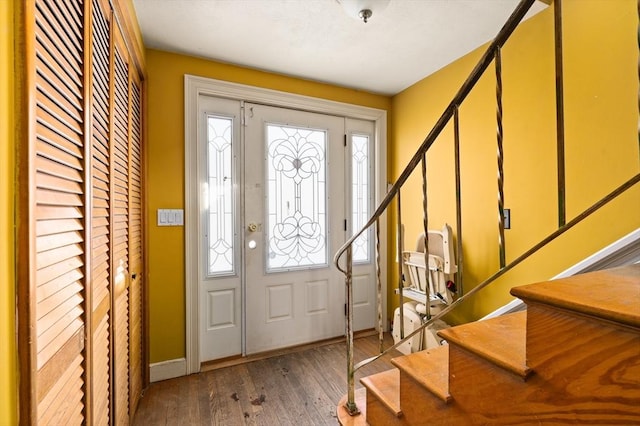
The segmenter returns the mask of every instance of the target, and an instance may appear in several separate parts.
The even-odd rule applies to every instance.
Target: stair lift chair
[[[403,256],[405,279],[409,287],[421,293],[426,293],[427,284],[429,288],[431,314],[438,313],[444,305],[450,304],[456,291],[454,281],[457,266],[455,260],[453,239],[451,227],[446,223],[440,231],[428,230],[429,258],[429,269],[425,268],[424,245],[424,232],[418,237],[415,251],[403,251]],[[427,314],[425,305],[421,309],[423,314]]]
[[[403,304],[404,312],[405,334],[409,333],[429,317],[439,312],[454,300],[456,289],[454,280],[457,269],[454,252],[452,232],[450,225],[445,224],[441,231],[433,230],[428,230],[429,258],[429,268],[425,268],[424,243],[424,232],[418,237],[415,251],[403,251],[403,272],[405,284],[403,289],[410,291],[415,297],[407,296],[415,300]],[[439,320],[426,329],[424,335],[419,334],[405,344],[398,348],[401,352],[408,353],[437,346],[443,343],[437,335],[437,331],[448,326],[444,321]],[[399,313],[397,308],[394,320],[393,335],[396,342],[400,340],[399,331]],[[427,285],[429,286],[429,302],[425,301]]]

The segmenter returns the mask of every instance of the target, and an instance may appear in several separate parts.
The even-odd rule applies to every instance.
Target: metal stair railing
[[[504,182],[502,148],[502,96],[501,49],[536,0],[522,0],[460,88],[371,217],[363,227],[352,235],[334,256],[334,264],[345,276],[347,313],[346,326],[347,360],[347,378],[348,392],[345,407],[350,415],[358,414],[359,410],[355,402],[355,372],[360,368],[374,361],[395,349],[453,310],[459,305],[573,227],[620,195],[640,182],[640,172],[634,176],[570,221],[566,223],[565,214],[564,161],[564,137],[562,77],[562,39],[561,0],[554,0],[556,53],[556,91],[557,119],[558,195],[558,229],[507,265],[505,257],[503,187]],[[382,315],[379,242],[380,219],[395,199],[397,210],[398,253],[402,252],[403,244],[401,232],[401,188],[417,167],[421,164],[422,182],[425,265],[428,265],[427,163],[426,154],[446,126],[453,120],[454,140],[454,156],[456,199],[457,270],[456,281],[460,297],[432,317],[428,308],[426,321],[408,335],[403,334],[403,306],[400,302],[400,340],[384,351],[382,343]],[[459,107],[493,61],[495,63],[496,79],[497,160],[498,168],[498,213],[500,269],[467,293],[463,293],[462,278],[463,264],[461,243],[462,239],[460,177],[459,122]],[[380,354],[366,359],[354,365],[353,332],[352,243],[373,225],[375,229],[378,306],[378,325],[380,332]],[[402,276],[403,264],[402,256],[398,256],[398,288],[401,301],[403,288]],[[340,261],[344,254],[346,258],[345,265],[341,266]],[[426,301],[431,300],[427,286]]]

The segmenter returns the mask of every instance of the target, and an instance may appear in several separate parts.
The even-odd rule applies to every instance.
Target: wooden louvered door
[[[28,193],[20,196],[28,198],[29,215],[27,233],[21,232],[29,246],[24,254],[32,261],[26,268],[20,264],[21,286],[28,284],[30,330],[29,367],[30,384],[31,403],[26,412],[26,420],[40,424],[81,424],[84,420],[85,369],[85,301],[86,293],[85,266],[87,247],[85,236],[85,106],[84,44],[83,33],[84,11],[81,1],[37,1],[31,10],[35,33],[31,39],[34,68],[29,70],[31,103],[35,110],[30,110],[29,165]]]
[[[23,424],[54,425],[65,424],[124,425],[130,422],[144,385],[145,367],[143,325],[143,235],[142,82],[139,76],[140,62],[131,57],[118,23],[123,21],[110,0],[25,0],[16,3],[24,23],[24,79],[20,86],[24,94],[21,101],[18,182],[20,189],[18,203],[18,312],[20,364],[20,419]]]
[[[131,279],[129,290],[129,315],[130,393],[130,409],[135,410],[143,388],[143,376],[135,372],[142,372],[144,363],[144,356],[142,344],[143,322],[143,283],[142,232],[142,140],[142,93],[140,80],[133,75],[130,84],[130,119],[131,119],[129,144],[130,148],[129,167],[129,259],[130,275]]]
[[[114,364],[115,418],[117,424],[127,424],[129,417],[129,256],[129,134],[130,130],[129,109],[130,100],[129,85],[129,65],[124,42],[119,32],[115,31],[114,71],[113,152],[113,175],[112,184],[113,206],[113,265],[114,271],[113,294],[114,322],[113,327],[114,339]]]
[[[110,164],[112,158],[110,144],[110,64],[110,10],[106,1],[93,0],[92,21],[91,33],[92,37],[92,65],[91,144],[92,224],[91,233],[92,301],[91,305],[92,337],[92,425],[106,425],[110,423],[111,394],[110,390],[112,345],[110,341],[111,299],[111,194],[111,175]]]

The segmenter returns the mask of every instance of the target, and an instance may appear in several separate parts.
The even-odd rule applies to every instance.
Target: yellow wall
[[[147,68],[148,130],[147,151],[148,182],[147,186],[148,216],[149,299],[150,313],[150,363],[185,357],[185,322],[184,229],[180,227],[156,227],[156,212],[158,208],[184,208],[184,74],[190,74],[332,100],[388,110],[391,98],[239,67],[155,50],[146,50]]]
[[[639,171],[637,47],[637,13],[635,0],[569,0],[564,2],[564,33],[567,217],[569,221]],[[553,14],[550,8],[521,25],[503,50],[503,72],[505,207],[511,209],[512,229],[505,231],[507,262],[516,258],[557,228]],[[496,123],[495,118],[495,69],[491,67],[460,110],[463,223],[464,285],[467,291],[498,270]],[[550,278],[640,226],[640,186],[634,189],[567,233],[471,301],[452,318],[452,322],[477,318],[511,300],[507,290],[513,286]],[[484,51],[484,46],[392,98],[390,177],[395,179],[433,125]],[[445,221],[455,227],[455,200],[453,162],[453,130],[449,125],[428,156],[430,228],[440,228]],[[405,247],[411,250],[422,227],[419,177],[414,175],[404,193],[418,196],[403,198],[403,221],[406,227]],[[394,268],[390,268],[390,282],[396,282]]]
[[[10,425],[17,424],[17,355],[15,341],[15,287],[14,268],[13,205],[14,187],[13,183],[14,163],[14,144],[13,113],[14,109],[13,66],[13,1],[0,1],[0,425]]]

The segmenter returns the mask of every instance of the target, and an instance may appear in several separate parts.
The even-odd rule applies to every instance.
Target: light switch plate
[[[184,226],[184,209],[157,209],[157,226]]]
[[[504,229],[510,229],[511,227],[511,220],[510,209],[505,209],[503,210],[504,214]]]

